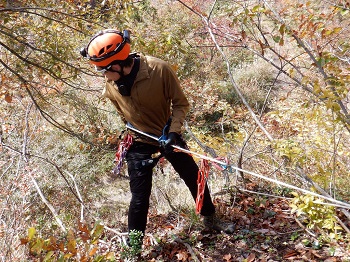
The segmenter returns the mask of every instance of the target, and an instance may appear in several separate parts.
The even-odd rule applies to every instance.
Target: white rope
[[[183,152],[194,155],[202,159],[205,159],[209,161],[214,162],[224,167],[229,167],[238,171],[240,171],[251,175],[268,181],[285,187],[311,195],[324,199],[337,204],[337,206],[342,208],[349,209],[350,209],[350,204],[346,203],[347,202],[342,202],[335,199],[318,194],[311,191],[300,188],[268,177],[246,170],[240,168],[233,165],[230,165],[217,159],[206,156],[180,147],[175,145],[172,145],[172,147],[177,149]],[[154,136],[147,133],[141,131],[132,126],[127,124],[126,127],[131,130],[150,138],[158,141],[158,138]]]

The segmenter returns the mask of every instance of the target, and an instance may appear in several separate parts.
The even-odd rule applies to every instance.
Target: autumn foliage
[[[118,138],[125,128],[110,103],[100,97],[104,79],[80,56],[79,51],[94,33],[105,28],[130,29],[133,50],[162,58],[170,63],[178,75],[191,105],[183,132],[192,151],[227,162],[225,167],[211,163],[208,183],[221,217],[236,223],[236,233],[231,236],[204,231],[193,201],[172,169],[163,160],[156,166],[151,201],[152,209],[140,259],[147,261],[290,261],[297,260],[320,261],[341,261],[349,258],[349,168],[350,150],[349,51],[350,5],[346,0],[318,1],[263,0],[235,1],[182,0],[172,1],[26,1],[0,1],[0,168],[0,204],[0,260],[5,261],[40,259],[46,261],[66,260],[93,261],[125,260],[126,217],[129,198],[127,172],[124,167],[119,177],[110,176]]]

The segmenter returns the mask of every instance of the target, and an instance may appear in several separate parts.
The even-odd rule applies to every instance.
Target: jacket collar
[[[135,80],[135,82],[137,82],[146,79],[150,77],[150,73],[151,67],[150,69],[147,60],[147,58],[143,55],[140,54],[140,66],[139,71]]]

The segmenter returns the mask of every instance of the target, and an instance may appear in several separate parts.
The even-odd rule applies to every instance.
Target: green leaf
[[[279,43],[281,39],[281,37],[279,36],[273,36],[273,40],[277,43]]]
[[[36,242],[31,249],[31,253],[32,252],[36,254],[40,254],[42,252],[44,244],[44,241],[42,239],[38,238],[37,240],[36,238]]]
[[[253,7],[252,10],[253,13],[260,12],[265,12],[266,9],[259,5],[257,5]]]
[[[44,261],[43,259],[44,262],[49,261],[51,261],[52,256],[54,255],[54,251],[49,251],[45,256]]]
[[[344,16],[349,13],[349,9],[342,9],[340,12],[341,15]]]
[[[92,233],[92,237],[93,243],[101,236],[104,229],[103,225],[97,224],[93,230]]]

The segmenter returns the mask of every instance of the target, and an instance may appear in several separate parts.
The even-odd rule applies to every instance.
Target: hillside
[[[169,63],[178,76],[184,92],[191,106],[182,130],[197,163],[206,156],[225,165],[210,160],[209,186],[220,217],[237,225],[234,235],[218,234],[204,229],[192,199],[183,182],[167,162],[162,160],[154,170],[150,214],[139,261],[349,261],[350,207],[349,171],[350,167],[350,88],[349,46],[350,15],[349,2],[344,0],[324,1],[237,0],[115,1],[40,1],[0,1],[0,187],[0,261],[116,261],[132,259],[134,250],[123,247],[127,229],[127,215],[130,198],[128,173],[125,164],[120,176],[111,176],[119,138],[126,128],[111,102],[101,96],[105,79],[80,53],[94,33],[106,28],[127,29],[131,32],[131,51],[158,57]]]

